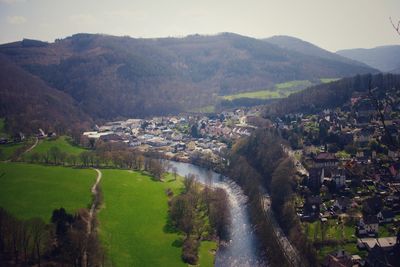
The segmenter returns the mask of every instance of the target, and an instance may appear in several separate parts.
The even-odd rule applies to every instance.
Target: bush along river
[[[247,198],[240,187],[231,179],[209,170],[192,164],[179,162],[169,161],[172,167],[176,167],[178,174],[182,176],[193,174],[196,176],[197,181],[203,184],[207,184],[206,179],[211,176],[211,182],[213,187],[219,187],[224,189],[228,195],[229,201],[229,206],[231,214],[231,224],[229,230],[229,241],[220,244],[219,248],[216,254],[215,265],[217,267],[232,267],[230,266],[250,267],[265,266],[266,264],[258,254],[258,245],[255,233],[250,223],[247,206]]]

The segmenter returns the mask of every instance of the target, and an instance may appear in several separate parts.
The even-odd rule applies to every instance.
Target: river
[[[266,265],[257,254],[258,249],[256,236],[250,223],[247,205],[247,198],[240,187],[235,182],[228,178],[211,171],[212,179],[211,179],[213,187],[219,187],[225,189],[229,198],[229,206],[231,214],[231,225],[229,231],[230,240],[226,244],[221,245],[216,255],[215,264],[216,267],[251,267],[264,266]],[[192,164],[170,161],[171,166],[176,167],[179,175],[184,176],[190,173],[196,175],[198,182],[205,184],[206,182],[206,177],[210,177],[210,171]]]

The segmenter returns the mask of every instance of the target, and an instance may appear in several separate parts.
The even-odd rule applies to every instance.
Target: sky
[[[288,35],[297,37],[331,51],[352,48],[369,48],[383,45],[400,44],[400,37],[394,30],[390,22],[389,17],[396,21],[400,20],[400,0],[64,0],[0,0],[0,44],[29,38],[52,42],[58,38],[63,38],[78,33],[95,33],[146,38],[174,36],[181,37],[191,34],[215,34],[223,32],[231,32],[256,38],[264,38],[276,35]]]

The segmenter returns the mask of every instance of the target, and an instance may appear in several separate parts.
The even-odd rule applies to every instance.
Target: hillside
[[[330,52],[317,46],[313,44],[294,37],[288,36],[273,36],[263,40],[265,41],[278,46],[282,48],[294,51],[310,56],[341,62],[347,64],[356,65],[365,67],[369,67],[368,65],[355,60],[349,59],[340,55]]]
[[[357,49],[353,49],[341,50],[337,51],[337,54],[344,56],[348,58],[362,62],[383,72],[393,72],[395,73],[399,71],[400,67],[400,45],[395,45],[391,46],[382,46],[374,48],[368,49],[363,49],[361,48]]]
[[[252,91],[270,87],[278,83],[294,80],[312,80],[329,77],[341,77],[376,71],[371,68],[318,57],[311,56],[284,49],[264,41],[229,33],[225,33],[213,36],[192,35],[182,38],[141,39],[101,35],[79,34],[51,43],[27,40],[0,46],[0,52],[32,74],[37,76],[49,86],[57,89],[71,96],[85,112],[95,118],[136,117],[179,112],[215,104],[217,95],[223,95],[247,91]]]
[[[35,131],[39,128],[50,130],[64,131],[66,129],[86,127],[90,123],[91,119],[84,113],[80,109],[77,104],[70,96],[47,85],[44,81],[22,69],[3,55],[0,54],[0,117],[7,117],[7,126],[16,132],[20,131],[27,133]]]
[[[288,98],[282,99],[266,107],[265,116],[282,116],[289,113],[313,113],[321,111],[328,108],[333,108],[340,107],[350,100],[351,97],[354,92],[361,92],[368,93],[369,84],[371,81],[371,88],[377,88],[383,91],[394,88],[400,89],[400,75],[386,74],[379,74],[375,75],[368,75],[356,76],[351,78],[347,78],[334,82],[319,85],[311,87],[303,91],[290,95]]]

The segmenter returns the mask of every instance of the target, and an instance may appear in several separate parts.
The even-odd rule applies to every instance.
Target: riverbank
[[[253,227],[251,226],[247,203],[248,199],[244,194],[241,188],[232,180],[227,177],[210,170],[192,164],[173,161],[169,161],[172,167],[176,168],[179,175],[184,176],[191,174],[196,175],[197,179],[200,183],[206,184],[211,182],[211,186],[222,188],[227,192],[229,200],[229,205],[231,212],[231,226],[229,231],[230,239],[225,245],[221,243],[216,253],[215,266],[219,267],[230,266],[265,266],[265,260],[257,253],[258,249],[258,242]]]

